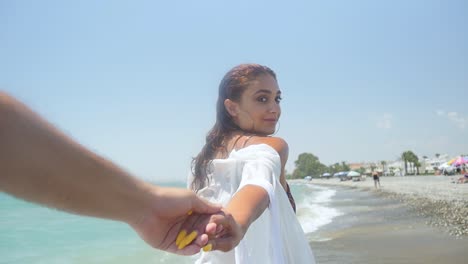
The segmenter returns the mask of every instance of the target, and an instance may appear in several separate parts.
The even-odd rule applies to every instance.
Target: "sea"
[[[193,257],[180,256],[153,249],[142,241],[129,226],[120,222],[81,216],[70,214],[38,205],[15,198],[4,193],[0,193],[0,263],[61,263],[110,263],[114,264],[125,263],[193,263]],[[340,228],[354,223],[347,221],[333,224],[335,219],[344,216],[358,210],[363,210],[355,202],[356,194],[343,195],[336,189],[312,184],[306,181],[290,181],[291,190],[297,205],[297,216],[311,245],[333,239],[329,231],[331,227]],[[174,183],[158,183],[161,185],[179,187],[183,188],[186,183],[180,182]]]

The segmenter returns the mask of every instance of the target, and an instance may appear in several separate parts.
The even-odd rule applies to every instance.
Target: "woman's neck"
[[[227,136],[226,135],[226,139],[229,140],[244,136],[250,137],[253,136],[266,136],[264,135],[253,132],[241,130],[237,130],[232,132]]]

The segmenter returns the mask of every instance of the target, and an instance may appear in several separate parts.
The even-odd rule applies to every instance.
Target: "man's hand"
[[[147,243],[155,248],[181,255],[191,255],[199,252],[202,247],[208,242],[208,236],[204,232],[212,232],[217,227],[209,223],[210,215],[220,212],[221,207],[209,203],[196,196],[192,191],[182,189],[172,188],[154,187],[151,196],[153,200],[151,209],[146,211],[141,218],[134,223],[129,223]]]

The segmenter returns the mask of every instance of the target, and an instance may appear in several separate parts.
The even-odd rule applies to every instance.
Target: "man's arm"
[[[0,189],[18,197],[70,212],[130,222],[137,220],[142,207],[146,205],[149,189],[148,184],[133,177],[107,160],[91,152],[72,140],[14,98],[2,93],[0,98]]]
[[[219,211],[220,207],[209,204],[197,198],[195,194],[188,190],[158,187],[137,179],[109,161],[88,150],[68,137],[23,104],[7,94],[0,92],[0,190],[11,194],[17,197],[58,209],[79,214],[122,221],[132,226],[144,240],[154,247],[180,254],[192,254],[198,252],[199,247],[193,246],[180,251],[175,244],[175,238],[180,228],[189,218],[188,212],[212,214]],[[204,232],[204,226],[192,227],[198,230],[198,234]]]

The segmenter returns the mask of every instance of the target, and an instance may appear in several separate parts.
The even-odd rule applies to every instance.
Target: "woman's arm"
[[[269,197],[268,193],[264,188],[254,185],[247,184],[238,191],[232,198],[225,210],[235,221],[238,224],[242,234],[236,244],[243,238],[249,227],[265,210],[269,204]],[[285,141],[279,138],[262,137],[260,138],[255,138],[250,141],[250,144],[258,144],[262,143],[267,144],[274,148],[280,155],[282,163],[287,160],[288,147]],[[284,167],[282,164],[282,173]]]
[[[234,219],[239,225],[242,231],[243,236],[247,231],[249,227],[264,211],[268,207],[269,203],[269,197],[267,191],[261,187],[253,185],[246,185],[235,194],[228,205],[225,210],[231,214]]]
[[[285,166],[287,162],[289,153],[289,147],[286,141],[281,138],[277,137],[261,137],[259,138],[255,138],[255,140],[252,140],[251,144],[263,143],[267,144],[276,150],[280,156],[281,162],[281,172],[279,180],[281,184],[287,195],[294,212],[296,212],[296,206],[294,198],[292,195],[289,185],[286,180],[285,173]]]
[[[210,232],[211,236],[207,246],[209,250],[214,249],[224,251],[229,251],[236,247],[245,235],[251,224],[262,214],[269,204],[269,199],[268,194],[262,187],[247,184],[238,191],[232,198],[228,205],[223,211],[223,215],[213,215],[209,221],[223,228],[214,232]]]

